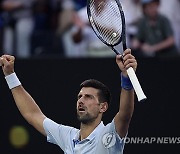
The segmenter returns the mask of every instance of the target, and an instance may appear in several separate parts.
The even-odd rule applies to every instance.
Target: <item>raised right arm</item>
[[[17,107],[22,115],[26,120],[29,123],[41,133],[46,136],[45,130],[44,130],[43,126],[43,122],[46,117],[42,112],[39,107],[34,100],[30,95],[23,87],[20,83],[16,85],[14,86],[16,87],[11,88],[11,91]],[[14,72],[14,63],[15,59],[14,56],[7,55],[3,55],[0,59],[0,63],[2,66],[3,71],[6,78],[7,82],[11,82],[13,77],[13,82],[17,81],[19,79],[14,76],[16,76]]]

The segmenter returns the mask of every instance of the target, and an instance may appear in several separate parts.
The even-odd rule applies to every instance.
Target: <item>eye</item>
[[[78,95],[77,98],[78,101],[82,96],[83,95]]]
[[[89,99],[93,99],[93,95],[87,95],[89,94],[85,95],[85,97]]]

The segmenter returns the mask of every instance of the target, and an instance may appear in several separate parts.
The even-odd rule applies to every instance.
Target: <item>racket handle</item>
[[[146,98],[147,100],[147,98],[144,93],[139,82],[137,77],[135,73],[133,68],[131,67],[127,69],[127,73],[129,77],[134,89],[137,96],[139,102],[142,101],[144,101]]]

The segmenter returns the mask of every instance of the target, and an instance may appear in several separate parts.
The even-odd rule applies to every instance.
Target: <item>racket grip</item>
[[[137,77],[135,73],[133,68],[131,67],[127,69],[127,73],[129,77],[134,89],[137,96],[139,102],[144,101],[146,98],[147,100],[147,98],[144,93],[139,82]]]

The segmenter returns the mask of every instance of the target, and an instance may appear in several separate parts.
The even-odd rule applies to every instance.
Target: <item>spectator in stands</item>
[[[71,0],[61,0],[62,11],[59,17],[59,21],[58,30],[60,34],[62,34],[66,32],[72,25],[72,21],[75,8],[75,5],[73,1]]]
[[[66,58],[68,54],[66,53],[71,50],[72,50],[71,39],[69,39],[70,37],[69,29],[70,29],[73,23],[72,21],[73,17],[73,15],[75,8],[73,0],[61,0],[61,4],[62,10],[59,16],[58,23],[58,28],[57,30],[58,34],[61,38],[61,39],[63,46],[64,55]]]
[[[57,33],[58,23],[59,14],[61,13],[61,1],[59,0],[36,0],[33,4],[33,8],[34,26],[33,32],[31,40],[31,47],[32,55],[35,56],[39,56],[52,55],[56,54],[61,55],[63,54],[63,49],[61,39]]]
[[[2,5],[4,21],[5,21],[4,34],[4,38],[3,51],[7,54],[14,54],[18,57],[26,58],[30,56],[30,40],[31,34],[33,27],[32,8],[32,4],[34,0],[3,0]]]
[[[126,29],[127,45],[129,47],[131,47],[131,42],[134,36],[136,35],[137,31],[137,25],[139,20],[142,16],[143,15],[140,0],[121,0],[121,2],[125,16],[126,24]]]
[[[153,57],[157,56],[158,57],[164,57],[173,56],[177,54],[177,50],[175,46],[175,43],[173,33],[169,20],[165,17],[161,15],[158,13],[158,9],[160,2],[159,0],[142,0],[142,4],[143,8],[144,16],[140,21],[138,27],[138,32],[135,39],[133,40],[132,44],[132,48],[137,50],[136,53],[138,56]]]
[[[87,0],[74,0],[75,6],[75,10],[79,10],[84,7],[85,7],[87,2],[85,1]]]
[[[159,7],[160,13],[161,13],[167,17],[170,21],[172,25],[172,27],[174,31],[174,35],[176,43],[177,48],[178,46],[179,53],[180,51],[180,0],[161,0],[160,3],[161,1],[160,5],[160,9]]]
[[[76,13],[76,12],[74,13],[73,22],[74,24],[71,30],[71,36],[73,51],[71,51],[69,52],[69,56],[84,57],[107,57],[116,55],[111,51],[111,49],[101,42],[95,34],[90,26],[87,14],[87,8],[85,7],[81,9]]]

